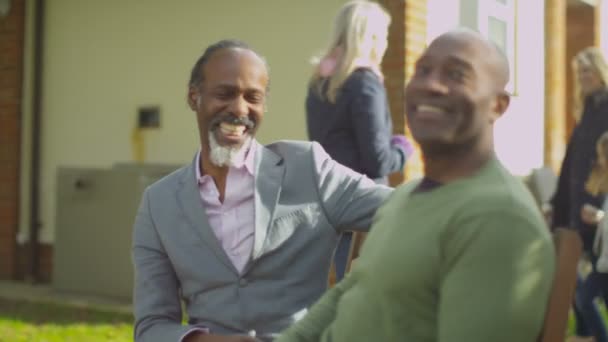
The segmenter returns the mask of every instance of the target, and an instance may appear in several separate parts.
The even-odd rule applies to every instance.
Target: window
[[[494,42],[503,50],[509,61],[510,73],[510,80],[507,89],[512,95],[517,95],[516,62],[516,5],[517,0],[478,0],[478,28],[480,32]]]

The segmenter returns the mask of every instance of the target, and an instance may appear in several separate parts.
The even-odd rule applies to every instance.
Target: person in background
[[[593,255],[598,259],[595,263],[595,269],[600,273],[608,273],[608,217],[605,215],[608,210],[608,202],[606,196],[608,193],[608,131],[601,135],[597,143],[597,153],[596,162],[592,170],[586,185],[587,191],[592,195],[596,196],[600,195],[604,197],[602,207],[599,208],[589,204],[584,205],[581,212],[583,222],[598,225],[595,236],[593,248]]]
[[[581,236],[583,243],[583,250],[586,255],[591,256],[596,225],[585,222],[580,213],[585,204],[600,208],[602,204],[602,197],[592,195],[585,190],[585,183],[589,175],[596,156],[596,144],[601,134],[608,130],[608,66],[599,49],[591,47],[583,50],[574,57],[573,66],[576,97],[575,116],[578,122],[572,133],[561,168],[556,191],[547,209],[551,214],[551,226],[575,229]],[[576,334],[580,337],[596,335],[606,336],[606,327],[596,305],[587,306],[584,310],[577,305],[579,301],[575,301],[574,309],[577,322]],[[582,291],[584,287],[578,286],[576,298],[582,298],[587,296]],[[571,341],[589,341],[575,337]]]
[[[414,148],[403,135],[392,135],[392,124],[381,69],[381,63],[387,47],[388,30],[391,19],[387,11],[378,4],[370,1],[350,1],[343,6],[335,19],[329,45],[322,58],[315,63],[314,71],[309,83],[306,104],[307,125],[309,139],[318,142],[334,160],[383,184],[387,184],[389,173],[401,171]],[[335,256],[336,279],[341,279],[345,271],[352,234],[348,232],[343,234]]]
[[[587,325],[591,329],[590,334],[593,338],[575,337],[573,341],[589,341],[604,342],[608,341],[604,323],[595,321],[596,306],[595,301],[597,297],[608,295],[608,217],[604,216],[608,208],[608,202],[606,198],[608,191],[608,131],[601,135],[597,143],[597,153],[596,162],[587,181],[585,188],[590,195],[604,197],[602,207],[597,207],[591,204],[584,204],[581,210],[581,218],[583,222],[597,227],[592,250],[589,256],[591,263],[591,271],[582,282],[576,296],[576,304],[583,316],[583,321],[592,323]]]

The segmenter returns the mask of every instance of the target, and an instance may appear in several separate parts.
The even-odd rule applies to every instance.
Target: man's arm
[[[135,341],[142,342],[167,342],[178,341],[196,327],[181,325],[182,314],[179,296],[179,281],[164,250],[150,214],[148,193],[147,189],[143,195],[142,202],[138,210],[134,227],[132,251],[132,255],[135,273],[134,288]]]
[[[368,230],[374,215],[377,209],[391,193],[392,189],[375,183],[366,177],[351,170],[332,160],[318,143],[312,143],[312,156],[317,185],[322,207],[333,226],[337,229],[347,229],[358,228],[362,230]],[[352,285],[352,278],[347,275],[344,279],[331,289],[326,292],[312,307],[304,318],[284,332],[275,342],[281,342],[292,341],[296,342],[317,341],[321,340],[326,329],[335,317],[336,307],[342,294]]]
[[[351,276],[347,276],[335,286],[324,294],[311,308],[305,317],[289,328],[277,339],[273,342],[317,342],[322,341],[328,327],[334,319],[337,305],[343,293],[347,291],[353,283]]]
[[[386,91],[375,75],[366,73],[359,76],[355,82],[349,83],[349,95],[354,99],[350,105],[350,115],[359,149],[362,171],[371,178],[381,178],[391,173],[402,170],[406,160],[406,152],[397,145],[391,143],[391,133],[386,121],[386,116],[388,111],[386,99]]]
[[[500,342],[525,341],[535,341],[541,329],[552,282],[555,263],[555,254],[552,242],[548,234],[544,234],[532,221],[514,213],[496,212],[485,212],[455,225],[443,238],[439,312],[438,317],[438,342],[465,341],[473,342],[490,341]]]
[[[375,183],[368,178],[334,161],[329,156],[318,143],[312,143],[312,149],[313,165],[317,183],[317,187],[322,207],[331,224],[338,230],[355,230],[368,231],[371,225],[373,217],[377,209],[381,206],[391,193],[392,189]]]

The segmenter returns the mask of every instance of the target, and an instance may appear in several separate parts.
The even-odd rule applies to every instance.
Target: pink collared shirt
[[[254,159],[257,142],[252,140],[248,148],[243,148],[236,157],[236,161],[234,166],[229,167],[226,182],[225,194],[223,204],[219,199],[219,192],[213,178],[208,175],[201,175],[200,164],[200,150],[196,158],[196,176],[198,183],[200,196],[208,218],[209,223],[222,247],[240,274],[251,256],[253,247],[255,227],[254,194]]]

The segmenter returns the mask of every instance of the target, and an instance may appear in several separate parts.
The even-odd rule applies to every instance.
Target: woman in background
[[[383,184],[388,184],[388,174],[402,170],[408,157],[414,151],[408,140],[402,135],[392,135],[392,123],[381,68],[381,62],[387,47],[388,30],[391,18],[387,11],[378,4],[367,1],[352,1],[343,6],[335,19],[334,26],[329,45],[324,55],[315,65],[313,74],[310,80],[306,102],[307,124],[309,139],[320,143],[330,156],[338,162]],[[339,281],[344,275],[352,233],[346,233],[340,241],[335,256],[336,276]]]
[[[585,204],[599,208],[602,204],[602,196],[590,194],[584,186],[596,160],[596,144],[599,138],[608,128],[608,65],[598,48],[591,47],[585,49],[576,55],[573,62],[576,97],[575,115],[577,122],[567,147],[566,155],[563,161],[555,195],[551,200],[552,214],[552,227],[567,227],[577,230],[583,240],[583,252],[589,256],[593,255],[592,249],[596,227],[594,223],[584,222],[581,212]],[[588,297],[585,293],[585,286],[578,286],[576,295],[575,310],[577,321],[577,336],[596,336],[597,342],[605,341],[606,331],[605,325],[594,303],[581,307],[581,298]],[[575,338],[571,341],[588,341],[589,339]]]
[[[580,311],[585,322],[590,321],[595,323],[588,324],[589,330],[588,335],[593,335],[596,339],[589,341],[604,342],[608,340],[603,322],[594,322],[596,309],[595,304],[596,298],[600,296],[606,298],[608,287],[608,218],[605,214],[608,209],[608,201],[604,198],[608,193],[608,131],[602,134],[597,143],[597,153],[596,162],[586,184],[586,190],[590,195],[604,197],[602,208],[586,203],[581,210],[581,218],[584,223],[597,226],[592,251],[589,256],[592,265],[590,273],[579,286],[576,298],[576,304]],[[579,337],[578,341],[585,341]]]

